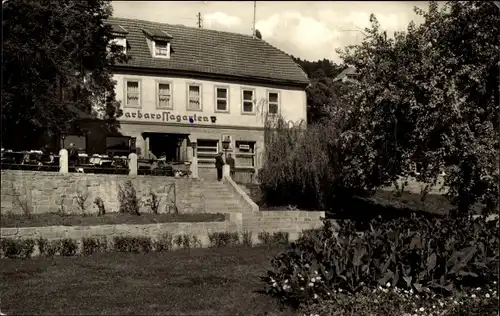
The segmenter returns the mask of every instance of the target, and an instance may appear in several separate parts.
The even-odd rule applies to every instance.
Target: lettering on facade
[[[132,112],[128,111],[124,113],[125,118],[130,119],[148,120],[152,120],[156,121],[160,120],[164,122],[185,122],[190,123],[209,122],[216,123],[216,116],[207,117],[209,116],[202,116],[194,114],[192,115],[177,115],[167,111],[144,113],[139,110],[136,111]]]

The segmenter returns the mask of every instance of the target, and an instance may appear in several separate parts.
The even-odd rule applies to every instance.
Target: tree
[[[442,170],[446,171],[445,184],[450,187],[448,195],[457,206],[461,214],[465,214],[475,202],[483,202],[490,211],[498,206],[499,166],[498,160],[499,144],[499,77],[500,39],[500,14],[492,2],[460,2],[450,1],[440,10],[436,2],[430,2],[428,12],[415,8],[416,13],[424,18],[424,23],[418,26],[411,22],[406,32],[396,33],[393,39],[379,29],[379,25],[375,17],[371,17],[372,28],[366,30],[367,36],[360,45],[352,46],[341,52],[344,62],[355,67],[360,74],[360,80],[342,101],[353,109],[350,118],[353,128],[343,133],[343,138],[355,139],[366,148],[358,167],[368,189],[409,175],[415,162],[422,163],[420,180],[430,184],[436,183]]]
[[[2,70],[4,82],[2,89],[2,147],[18,149],[36,147],[44,137],[79,129],[79,120],[82,115],[104,118],[115,124],[115,118],[120,115],[119,105],[115,100],[114,84],[109,67],[117,62],[123,62],[127,59],[121,51],[114,47],[109,51],[109,42],[111,38],[111,27],[103,22],[113,12],[108,0],[90,0],[86,1],[72,0],[16,0],[3,3],[3,57]]]
[[[307,105],[308,123],[311,124],[327,119],[332,108],[340,106],[340,96],[345,92],[346,86],[340,82],[333,82],[333,79],[342,71],[344,67],[336,64],[327,59],[319,60],[315,62],[311,62],[298,58],[292,57],[295,62],[301,66],[308,76],[311,81],[311,85],[306,89],[307,97]]]

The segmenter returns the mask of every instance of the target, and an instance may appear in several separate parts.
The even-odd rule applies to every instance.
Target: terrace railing
[[[20,170],[43,171],[59,171],[60,167],[59,159],[59,155],[51,154],[44,154],[40,151],[29,151],[15,152],[7,150],[8,151],[2,151],[1,162],[1,169]]]
[[[164,159],[139,159],[135,153],[132,153],[127,156],[114,157],[110,157],[106,155],[95,155],[89,156],[85,154],[79,154],[78,159],[69,159],[68,152],[66,149],[62,149],[58,154],[44,154],[40,151],[30,151],[20,152],[6,151],[2,150],[1,165],[1,170],[17,170],[48,171],[57,172],[65,174],[69,172],[77,173],[110,174],[147,175],[157,176],[192,177],[197,178],[197,160],[196,158],[189,162],[168,162]]]

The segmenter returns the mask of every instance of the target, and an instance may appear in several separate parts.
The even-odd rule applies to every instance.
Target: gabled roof
[[[118,64],[118,66],[148,69],[167,70],[204,74],[209,74],[269,81],[278,84],[293,84],[308,85],[309,81],[304,71],[284,52],[259,39],[255,39],[250,36],[226,32],[138,20],[113,17],[107,20],[108,23],[121,26],[129,32],[126,37],[129,47],[126,54],[132,58],[125,64]],[[147,41],[147,32],[151,32],[150,37],[159,32],[169,37],[173,52],[170,59],[152,57]]]
[[[164,31],[157,29],[149,30],[151,29],[143,29],[143,31],[150,39],[155,40],[168,40],[173,38],[172,36]]]
[[[333,79],[334,82],[337,81],[343,80],[345,76],[346,77],[351,77],[359,75],[354,67],[350,66],[345,69],[338,75]]]
[[[126,36],[128,33],[128,31],[120,25],[118,24],[111,24],[111,33],[116,36],[116,35],[121,36]]]

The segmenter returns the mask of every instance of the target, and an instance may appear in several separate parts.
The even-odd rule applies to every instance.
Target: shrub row
[[[167,232],[161,235],[155,240],[150,237],[140,236],[115,236],[111,241],[104,237],[92,237],[82,238],[80,244],[77,240],[69,238],[57,240],[48,240],[44,238],[32,239],[22,239],[4,238],[0,239],[0,257],[15,258],[30,258],[37,247],[41,256],[53,256],[57,255],[68,256],[73,256],[79,253],[83,255],[90,255],[94,253],[111,251],[141,253],[169,251],[175,248],[180,249],[185,249],[198,248],[202,246],[200,239],[194,235],[179,235],[175,236]],[[210,247],[215,248],[235,246],[252,246],[252,232],[244,232],[240,235],[237,231],[233,233],[227,232],[208,233]],[[288,244],[289,234],[280,232],[271,234],[267,232],[261,232],[258,236],[259,241],[263,244],[270,245]],[[81,251],[79,248],[81,244]]]
[[[352,222],[341,223],[341,230],[337,232],[330,221],[324,220],[323,229],[304,232],[297,242],[291,244],[280,254],[272,260],[272,268],[263,279],[267,286],[267,292],[295,305],[321,298],[326,299],[334,290],[342,290],[346,293],[353,294],[366,289],[375,289],[380,285],[414,291],[423,296],[433,294],[444,295],[451,294],[455,289],[460,290],[473,287],[481,287],[498,278],[498,226],[496,221],[487,222],[485,218],[453,218],[435,219],[431,221],[417,214],[410,217],[386,222],[371,221],[370,229],[360,234],[356,233]]]

